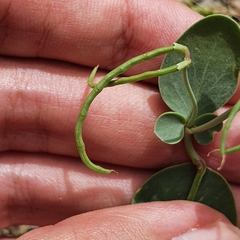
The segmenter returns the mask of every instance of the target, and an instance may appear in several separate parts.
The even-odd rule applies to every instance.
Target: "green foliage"
[[[177,42],[188,46],[191,56],[191,64],[187,70],[183,70],[183,74],[177,72],[159,77],[159,89],[163,99],[170,109],[174,111],[160,115],[155,124],[155,133],[162,141],[168,144],[174,144],[179,142],[184,139],[185,146],[188,153],[194,164],[197,165],[197,169],[189,165],[181,165],[168,168],[161,171],[149,179],[136,194],[133,200],[133,203],[158,200],[162,201],[178,199],[198,201],[214,208],[223,213],[235,224],[237,217],[235,203],[230,189],[223,177],[217,173],[205,167],[204,161],[195,151],[191,142],[191,138],[190,134],[194,134],[195,140],[202,145],[206,145],[212,142],[214,133],[222,131],[223,122],[228,116],[230,118],[224,129],[220,147],[220,151],[223,156],[222,162],[219,169],[221,169],[225,161],[225,154],[231,151],[235,151],[240,150],[240,145],[226,150],[225,148],[226,136],[233,118],[240,109],[240,102],[232,109],[218,116],[213,113],[227,102],[236,91],[238,83],[238,75],[240,64],[240,32],[239,27],[234,21],[227,17],[220,15],[214,15],[201,20],[188,29],[177,41]],[[162,65],[163,68],[181,59],[183,55],[180,53],[167,54]]]
[[[133,204],[138,203],[156,201],[185,200],[189,199],[188,198],[189,192],[193,183],[196,173],[196,168],[193,164],[189,163],[177,165],[171,167],[165,168],[149,178],[136,193],[132,201]],[[237,225],[237,217],[235,204],[234,199],[229,186],[225,179],[218,173],[208,168],[207,168],[194,199],[194,201],[202,203],[207,205],[221,212],[235,225]]]
[[[205,161],[198,155],[193,146],[192,139],[193,134],[198,144],[205,145],[211,143],[216,132],[223,130],[219,151],[223,155],[220,170],[225,162],[226,154],[240,150],[240,145],[226,149],[227,134],[233,119],[240,109],[240,101],[232,108],[218,116],[213,113],[227,102],[235,92],[237,88],[240,65],[240,30],[238,25],[231,19],[223,15],[212,15],[201,20],[188,29],[172,46],[157,49],[133,58],[122,64],[110,72],[98,83],[92,83],[98,67],[92,71],[88,82],[92,90],[86,99],[81,109],[75,129],[75,137],[78,150],[84,164],[92,170],[101,173],[109,173],[115,170],[108,170],[96,165],[88,158],[82,136],[82,127],[90,106],[95,97],[105,88],[127,83],[135,82],[154,77],[159,76],[159,89],[164,101],[173,112],[167,112],[162,114],[157,118],[154,129],[155,133],[160,140],[168,144],[175,144],[183,141],[187,153],[194,164],[183,164],[164,169],[153,176],[140,188],[134,197],[133,203],[152,201],[165,201],[181,199],[203,203],[225,214],[232,223],[236,225],[237,215],[234,199],[226,180],[218,173],[206,167]],[[131,76],[120,76],[126,71],[133,66],[144,61],[157,57],[162,54],[167,54],[160,69]],[[229,118],[224,128],[223,121]]]
[[[198,110],[198,116],[207,113],[212,113],[226,103],[236,90],[238,79],[238,75],[240,60],[240,49],[239,44],[240,40],[239,27],[232,19],[221,15],[212,15],[201,20],[188,29],[177,41],[177,42],[188,46],[191,56],[192,62],[188,69],[189,82],[197,102]],[[159,77],[159,85],[161,94],[163,99],[170,109],[181,114],[187,119],[189,118],[192,112],[192,104],[185,86],[182,74],[179,72]],[[163,68],[183,59],[181,53],[173,53],[166,56],[162,65]]]
[[[164,142],[170,144],[175,144],[179,142],[183,139],[184,135],[184,131],[185,119],[180,114],[173,112],[168,112],[159,116],[159,117],[156,122],[154,131],[157,136]]]

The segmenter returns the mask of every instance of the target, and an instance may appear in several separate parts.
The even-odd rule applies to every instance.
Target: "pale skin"
[[[128,84],[106,89],[96,99],[84,124],[83,135],[90,160],[99,162],[102,166],[116,170],[119,174],[102,175],[92,172],[84,166],[79,158],[74,139],[74,129],[81,104],[88,93],[87,80],[93,68],[100,65],[94,81],[100,80],[106,73],[130,58],[156,48],[170,45],[191,25],[201,17],[174,0],[98,1],[62,1],[58,0],[50,1],[0,0],[0,67],[1,71],[0,138],[0,228],[11,225],[26,224],[46,226],[28,233],[18,239],[128,239],[147,239],[171,239],[193,228],[203,228],[207,226],[210,231],[216,224],[225,235],[223,239],[240,239],[238,230],[232,226],[222,214],[201,204],[183,201],[158,202],[135,205],[129,205],[133,194],[150,175],[159,169],[189,160],[182,145],[170,146],[161,143],[153,133],[153,127],[157,116],[167,109],[159,96],[156,78],[144,83]],[[231,184],[239,212],[240,208],[240,166],[239,161],[240,153],[235,153],[228,156],[224,167],[221,172]],[[206,160],[208,165],[214,169],[220,165],[221,157],[217,151],[206,158],[207,153],[219,146],[219,135],[212,144],[207,147],[197,148],[198,153]],[[162,61],[158,58],[143,64],[127,72],[128,75],[157,69]],[[228,136],[228,145],[237,145],[240,141],[239,125],[240,119],[237,115]],[[226,109],[238,99],[240,89],[221,111]]]

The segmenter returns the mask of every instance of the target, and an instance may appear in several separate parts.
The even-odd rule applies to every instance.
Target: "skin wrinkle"
[[[136,232],[140,233],[138,235],[146,236],[150,237],[145,228],[140,228],[139,226],[144,223],[142,222],[143,218],[138,218],[129,214],[122,214],[117,211],[112,213],[110,211],[107,215],[103,214],[102,218],[106,218],[111,219],[110,221],[105,221],[101,224],[99,226],[97,231],[100,231],[105,238],[103,239],[119,239],[119,233],[121,233],[122,237],[121,239],[131,239],[135,232]],[[97,234],[93,233],[89,236],[95,239]],[[111,220],[115,222],[116,223],[114,226],[110,224]],[[130,222],[133,224],[128,224],[128,222]],[[139,239],[143,239],[141,238],[136,238]],[[97,223],[98,219],[96,219]],[[93,231],[94,232],[94,228]]]
[[[122,34],[120,33],[121,25],[121,21],[114,25],[111,24],[110,19],[114,18],[120,15],[120,11],[114,14],[113,9],[118,9],[118,1],[112,1],[111,3],[107,1],[103,1],[101,4],[104,6],[102,11],[98,11],[97,6],[92,7],[93,9],[91,14],[95,16],[93,17],[87,16],[84,23],[80,25],[77,29],[81,37],[85,43],[82,57],[86,59],[89,59],[96,64],[90,66],[96,66],[96,65],[100,64],[101,68],[105,68],[107,66],[111,65],[112,58],[113,58],[112,50],[115,45],[112,45],[112,41],[114,43],[116,36]],[[104,30],[97,36],[95,33],[98,27],[100,27]],[[101,55],[101,61],[95,53],[95,52],[99,52],[100,57]],[[100,20],[96,22],[94,19],[96,18]],[[111,39],[111,44],[109,44],[109,39]],[[82,46],[79,46],[79,50],[81,50]],[[89,66],[90,65],[85,63],[84,65]],[[108,15],[108,18],[104,17]],[[90,57],[91,55],[95,58]],[[86,16],[84,14],[83,18]],[[106,40],[106,35],[108,37]],[[105,62],[107,64],[105,67]],[[118,47],[117,51],[120,48]],[[103,43],[100,42],[103,41]],[[105,59],[105,61],[102,60]],[[81,58],[80,59],[81,62]]]
[[[66,36],[69,28],[75,28],[77,27],[78,19],[75,20],[76,24],[71,23],[71,18],[75,16],[73,14],[69,16],[68,12],[70,11],[74,12],[73,11],[70,7],[70,10],[68,6],[68,1],[63,0],[59,6],[59,0],[57,4],[56,1],[52,1],[49,3],[44,4],[46,5],[48,9],[47,14],[42,24],[40,25],[43,25],[43,30],[41,38],[37,41],[39,45],[38,46],[37,56],[40,57],[45,57],[50,53],[49,49],[54,48],[54,44],[55,45],[59,43],[51,39],[58,38],[59,42],[63,41],[62,44],[65,46],[57,49],[56,50],[58,53],[63,52],[64,54],[65,48],[71,43],[67,43],[67,42],[72,40]],[[78,8],[77,4],[74,13],[79,14]],[[82,2],[81,0],[81,6],[86,5],[83,0]],[[76,31],[75,35],[78,36],[78,32]],[[60,34],[59,29],[61,29],[61,33]],[[56,11],[58,14],[60,15],[56,15]],[[65,39],[66,41],[65,43],[64,41]]]
[[[47,143],[49,132],[47,132],[47,127],[40,121],[44,120],[42,112],[41,113],[42,108],[37,106],[41,106],[38,101],[38,98],[30,99],[28,95],[26,95],[27,92],[31,93],[32,90],[30,81],[31,75],[28,78],[26,71],[22,69],[18,69],[14,78],[14,83],[13,83],[15,91],[11,93],[11,97],[8,98],[11,99],[12,110],[7,112],[9,112],[8,119],[16,119],[16,126],[20,120],[15,118],[15,116],[22,115],[22,119],[26,119],[24,121],[35,122],[37,130],[39,128],[42,134],[38,137],[41,142],[42,149],[39,149],[40,153],[43,150],[47,151]],[[9,140],[8,150],[15,149],[15,143],[19,135],[19,131],[15,132],[16,131],[12,131],[8,138],[9,139],[16,139],[14,140]],[[29,104],[33,108],[37,109],[34,115],[29,112]],[[23,130],[23,134],[26,131],[27,136],[33,134],[25,130]],[[32,128],[30,125],[28,129],[30,132]],[[25,81],[20,80],[25,78]],[[9,123],[12,120],[8,120]]]
[[[119,36],[116,36],[113,44],[112,51],[112,57],[111,64],[104,67],[104,68],[108,69],[110,68],[111,69],[115,67],[121,62],[128,60],[129,53],[130,47],[128,47],[133,45],[135,44],[130,44],[133,42],[134,38],[134,34],[132,24],[135,20],[134,14],[131,13],[132,6],[130,6],[129,0],[124,0],[124,3],[122,8],[121,9],[121,31],[119,32]]]
[[[51,131],[49,127],[49,124],[45,117],[52,111],[51,110],[46,112],[48,113],[44,113],[44,107],[42,107],[42,104],[39,97],[36,100],[36,106],[37,104],[39,110],[37,112],[37,121],[36,119],[37,124],[37,128],[40,129],[41,134],[40,135],[40,139],[41,143],[40,146],[42,146],[40,150],[40,152],[51,152],[51,143],[50,143],[54,138],[55,137],[48,137],[52,135]],[[56,90],[58,89],[54,90],[54,86],[52,87],[53,91],[57,93],[56,102],[55,106],[49,106],[51,107],[49,108],[56,112],[56,116],[61,115],[61,100],[60,102],[61,94]],[[59,125],[63,128],[62,120],[61,122],[60,118],[56,117],[54,124]],[[51,101],[53,97],[50,93],[46,98],[46,102],[51,102]],[[54,76],[49,75],[50,82],[51,81],[55,81],[57,80],[52,77]],[[69,84],[70,84],[68,79],[66,82],[66,89]],[[57,139],[56,135],[55,139]]]
[[[28,23],[24,25],[27,33],[26,44],[20,42],[15,43],[15,47],[20,46],[16,49],[12,49],[4,48],[9,51],[13,51],[17,52],[21,49],[22,54],[26,53],[26,56],[39,56],[65,60],[77,63],[81,63],[86,66],[95,66],[99,64],[105,68],[109,69],[121,63],[127,59],[140,53],[151,50],[156,47],[156,39],[151,45],[149,41],[145,42],[141,36],[143,32],[148,32],[150,36],[154,28],[159,26],[150,26],[140,20],[142,15],[148,18],[148,10],[141,10],[144,6],[146,9],[146,3],[142,4],[131,2],[132,6],[127,6],[121,7],[127,2],[119,1],[112,2],[108,1],[103,2],[105,10],[97,11],[97,6],[87,6],[92,8],[93,12],[84,17],[87,14],[79,15],[79,4],[74,9],[65,1],[61,1],[55,9],[54,4],[56,0],[52,2],[54,9],[54,13],[48,13],[53,16],[47,20],[44,16],[45,25],[52,27],[48,32],[48,36],[44,44],[43,50],[36,52],[36,46],[39,46],[39,41],[42,37],[44,31],[38,31],[37,27],[42,29],[42,13],[48,4],[48,0],[44,2],[40,4],[37,8],[33,8],[32,3],[22,4],[19,8],[24,10],[30,8],[29,14],[25,16],[25,19],[36,19],[36,14],[39,22]],[[98,13],[101,18],[106,15],[105,12],[108,14],[114,11],[107,11],[114,7],[119,9],[118,15],[124,20],[124,13],[126,16],[125,25],[121,22],[114,26],[110,19],[95,23],[93,19],[96,19]],[[95,32],[97,27],[103,24],[107,25],[105,30],[109,33],[99,35],[97,40]],[[122,32],[125,31],[123,38],[123,42],[113,44]],[[99,45],[99,38],[103,43],[106,35],[110,36],[106,42],[105,48]],[[66,38],[69,33],[69,28],[76,33],[74,38]],[[14,39],[10,39],[9,44],[13,42],[20,33],[12,31]],[[159,61],[153,61],[148,65],[159,67]],[[91,40],[91,49],[88,50],[86,36]],[[89,59],[91,53],[97,52],[102,51],[97,55],[93,59]],[[10,26],[9,29],[19,29],[19,26]],[[111,19],[119,16],[109,14]],[[68,15],[69,10],[73,12],[73,15]],[[140,50],[136,50],[136,45],[140,46]],[[17,15],[18,21],[21,22],[20,16]],[[77,5],[73,1],[71,6]],[[117,64],[114,65],[108,60],[112,61]],[[90,17],[96,12],[93,18]],[[127,26],[129,29],[122,29]],[[80,45],[80,41],[85,44]],[[61,27],[61,33],[58,31]],[[172,43],[168,41],[167,45]],[[157,5],[161,6],[161,2]],[[60,14],[61,18],[57,18]],[[75,37],[78,38],[77,43]],[[157,19],[160,17],[156,15]],[[109,32],[111,28],[111,35]],[[133,28],[135,30],[133,35]],[[121,46],[115,47],[119,44]],[[72,51],[74,54],[70,55]]]
[[[20,84],[16,81],[17,77],[17,72],[16,70],[13,74],[12,72],[12,79],[15,79],[11,83],[10,78],[7,84],[8,85],[7,88],[16,90],[14,91],[7,91],[7,101],[10,106],[11,111],[6,111],[5,110],[4,119],[5,119],[3,127],[3,133],[5,141],[7,141],[6,145],[11,149],[14,145],[13,143],[14,143],[17,138],[18,133],[14,132],[13,132],[6,134],[9,124],[9,119],[11,119],[15,114],[19,114],[16,112],[22,112],[23,110],[22,105],[21,107],[23,101],[21,98],[22,95],[19,90],[18,92],[17,89],[19,88]],[[13,124],[16,125],[17,125],[17,119],[14,118]],[[11,138],[8,137],[11,135]],[[22,76],[24,77],[24,73]],[[22,102],[21,103],[21,104],[18,103]]]
[[[1,8],[4,10],[2,11],[6,13],[4,14],[3,14],[2,18],[0,19],[0,23],[1,25],[3,21],[4,22],[6,19],[9,13],[9,10],[11,5],[11,1],[8,1],[8,4],[6,8]],[[5,2],[6,4],[6,1]]]
[[[115,232],[125,232],[126,236],[127,235],[125,239],[131,239],[131,236],[134,236],[134,232],[138,232],[139,238],[136,239],[140,239],[138,240],[145,239],[144,235],[150,237],[145,228],[140,228],[138,227],[142,224],[143,225],[148,224],[148,221],[146,221],[142,219],[140,220],[138,216],[133,216],[125,215],[122,213],[118,213],[116,214],[109,214],[110,217],[111,215],[113,219],[116,220],[116,218],[120,218],[121,221],[117,221],[119,222],[117,226],[119,227],[117,228],[116,228]],[[133,222],[135,223],[131,225],[125,223],[128,222]],[[146,220],[147,218],[147,213],[146,215]],[[114,230],[110,231],[113,232],[113,231]]]
[[[36,194],[29,194],[30,191],[31,193],[32,184],[28,181],[31,180],[35,180],[35,185],[37,188],[37,184],[39,180],[39,177],[34,178],[33,174],[31,179],[28,178],[28,174],[25,173],[24,164],[22,166],[22,172],[20,164],[19,166],[16,170],[12,179],[14,184],[12,188],[13,192],[10,198],[13,201],[7,201],[7,207],[5,211],[9,211],[9,218],[11,223],[14,222],[16,223],[16,211],[17,211],[22,214],[24,214],[26,207],[27,209],[27,222],[34,222],[36,218],[36,217],[34,213],[38,212],[36,210],[42,209],[44,212],[44,208],[37,204],[42,197],[39,198],[37,191],[36,190]],[[18,175],[20,180],[22,181],[18,181]],[[21,188],[19,185],[21,182]],[[25,219],[22,221],[26,221],[26,217]],[[40,203],[43,204],[43,201]]]
[[[15,218],[16,211],[11,211],[17,207],[15,206],[28,205],[28,210],[30,214],[32,211],[31,207],[32,203],[30,201],[29,197],[25,198],[28,194],[29,189],[25,186],[26,182],[21,176],[23,174],[17,174],[22,171],[21,170],[22,167],[19,166],[14,173],[9,171],[8,175],[12,175],[8,179],[8,185],[9,189],[6,203],[5,204],[4,211],[2,212],[6,212],[7,217],[1,219],[7,219],[9,222],[9,224],[4,226],[9,226],[13,221],[14,223],[16,216]],[[24,204],[20,202],[23,196],[26,196],[23,198],[25,199]],[[19,183],[22,182],[21,187],[20,189],[19,187]],[[3,196],[3,194],[0,195]]]
[[[1,46],[2,49],[6,48],[5,45],[6,47],[9,43],[10,42],[15,40],[15,38],[14,34],[12,34],[13,32],[17,34],[18,35],[25,31],[21,28],[22,26],[18,24],[22,21],[20,20],[22,16],[20,15],[19,14],[19,9],[14,7],[13,0],[12,0],[11,3],[11,7],[8,8],[8,13],[5,23],[6,21],[4,28],[2,29],[5,29],[5,36],[4,41]],[[11,20],[7,20],[12,18],[13,19],[13,23],[15,19],[16,20],[17,24],[13,26]],[[22,46],[17,49],[20,51],[24,51],[23,45],[20,45]],[[22,35],[22,39],[24,39],[25,38],[25,35],[27,36],[29,35],[27,34]],[[12,49],[13,50],[15,50],[14,46]],[[17,46],[17,45],[15,46],[16,48]],[[25,17],[28,15],[24,16]],[[11,53],[10,55],[12,55]]]
[[[12,81],[12,74],[11,77],[11,81],[2,86],[6,86],[1,90],[4,92],[10,94],[9,99],[11,104],[8,109],[13,109],[14,111],[7,110],[7,114],[2,114],[7,117],[6,124],[4,129],[9,128],[8,125],[12,125],[14,123],[15,126],[24,119],[25,122],[29,122],[28,129],[26,133],[30,134],[34,134],[31,123],[34,123],[35,129],[40,132],[44,137],[43,141],[48,140],[51,135],[48,129],[51,129],[51,125],[55,125],[59,123],[60,126],[64,129],[61,119],[56,116],[56,120],[49,125],[47,114],[55,111],[57,116],[62,114],[63,104],[67,99],[63,96],[60,101],[61,92],[68,89],[66,81],[63,88],[59,93],[59,84],[56,90],[54,86],[50,89],[46,84],[45,88],[46,81],[42,83],[41,78],[50,78],[48,81],[52,82],[58,80],[52,75],[48,74],[44,77],[45,73],[36,80],[38,80],[33,86],[32,80],[36,78],[37,74],[39,74],[39,70],[29,71],[29,69],[25,69],[25,64],[23,64],[15,73],[13,76],[14,81]],[[46,106],[48,106],[54,99],[55,103],[47,109],[48,111],[46,112]],[[9,146],[10,149],[15,148],[16,149],[15,141],[12,141],[13,147]],[[2,73],[5,78],[5,72],[8,76],[8,70]],[[35,111],[28,111],[30,106]],[[43,145],[39,145],[42,149],[46,150]],[[72,95],[70,91],[68,90],[68,95]],[[43,97],[41,97],[44,90],[45,93]],[[55,91],[58,94],[55,98]],[[13,133],[16,133],[16,126]],[[4,108],[4,112],[6,108],[6,104]],[[76,105],[76,109],[80,107]],[[22,95],[23,91],[26,94]],[[10,93],[9,90],[14,91]],[[66,115],[70,118],[72,116]],[[44,138],[48,135],[47,139]],[[8,66],[11,68],[11,64]],[[47,91],[50,94],[46,94]],[[7,140],[6,136],[4,139]],[[51,80],[52,76],[54,78]],[[20,133],[18,129],[18,134]],[[28,82],[31,81],[31,84]],[[24,133],[25,129],[22,133]]]
[[[10,11],[11,3],[13,1],[9,0],[8,4],[6,8],[6,9],[3,10],[4,13],[5,11],[5,13],[0,21],[0,25],[1,27],[2,23],[7,22],[7,19]],[[7,31],[5,31],[5,34],[1,34],[0,46],[2,46],[2,45],[4,46],[5,39],[6,41],[8,34],[7,36]],[[7,29],[7,26],[5,26],[5,29]]]
[[[138,215],[136,213],[136,218],[140,219],[139,223],[148,226],[148,223],[154,222],[153,221],[156,217],[157,219],[158,213],[156,208],[156,214],[154,215],[155,214],[148,215],[148,210],[153,210],[150,206],[150,208],[147,207],[143,210],[142,208],[142,213]],[[175,213],[176,208],[171,208],[170,205],[168,207],[166,202],[166,209],[161,209],[163,210],[162,212],[163,218],[164,220],[162,224],[167,226],[172,220],[173,214],[172,215],[173,211]],[[182,212],[186,212],[186,216],[184,216],[185,220],[187,218],[192,216],[192,214],[195,214],[195,210],[193,209],[188,212],[187,210],[187,213],[185,208]],[[205,222],[200,221],[200,224],[199,224],[195,221],[196,223],[192,226],[191,224],[191,227],[199,227],[206,224],[202,224]],[[172,236],[172,232],[170,230],[168,234],[167,228],[164,232],[163,230],[165,236],[166,235],[169,234],[169,238],[173,237]],[[151,232],[154,233],[154,232],[157,233],[158,231],[157,224],[155,229],[155,227],[153,227],[151,228]],[[183,221],[181,225],[179,222],[178,228],[183,229],[185,229],[185,225]],[[149,236],[150,232],[149,229],[144,235],[145,236]],[[181,203],[179,200],[178,204],[176,201],[176,206],[177,204],[181,205]],[[180,218],[182,217],[180,216],[184,214],[178,214],[180,215],[176,218]],[[211,223],[215,221],[216,220],[211,221],[211,220],[207,222],[210,223]],[[168,217],[167,217],[169,213],[171,213],[168,220]],[[219,216],[218,220],[223,218]],[[125,221],[124,219],[124,222],[132,222],[130,221]],[[126,216],[123,215],[125,220]],[[117,215],[115,212],[114,216]],[[206,217],[202,216],[203,219]],[[194,217],[197,218],[197,216]],[[168,238],[163,238],[166,239]],[[143,218],[144,216],[144,220]]]
[[[120,59],[120,61],[113,61],[113,64],[108,65],[107,69],[111,69],[117,66],[121,62],[127,61],[129,59],[129,55],[136,56],[140,54],[154,49],[157,45],[150,47],[148,42],[154,42],[151,38],[151,34],[154,28],[159,28],[160,33],[163,30],[155,20],[156,25],[152,24],[148,26],[149,10],[148,12],[149,5],[142,3],[138,1],[136,5],[134,5],[134,2],[131,2],[132,6],[128,6],[128,14],[127,12],[128,20],[127,18],[128,23],[123,31],[123,35],[125,40],[125,47],[123,43],[121,50],[117,51],[113,51],[114,59]],[[160,56],[148,62],[151,69],[155,69],[159,68],[161,62],[164,56]],[[127,71],[125,75],[129,75],[129,71],[132,74],[137,74],[145,70],[145,64],[139,63],[138,67],[134,67]],[[158,46],[159,47],[170,45],[174,42],[170,42],[163,34],[161,41],[166,43]],[[150,33],[145,35],[149,37],[149,41],[144,38],[139,37],[143,33],[141,32]],[[164,7],[169,4],[159,4],[160,9]],[[169,23],[167,24],[161,24],[166,28],[168,28]],[[175,32],[180,32],[177,28]],[[149,80],[147,81],[151,83],[153,81]],[[163,17],[162,21],[164,22],[165,20]],[[133,29],[137,29],[134,32]],[[143,69],[140,72],[139,69]],[[121,54],[124,52],[124,55]],[[129,37],[126,35],[130,35]],[[160,17],[156,16],[158,18]]]
[[[131,33],[129,33],[128,25],[130,24],[128,18],[128,13],[129,11],[128,6],[123,4],[123,2],[113,1],[107,4],[107,1],[103,3],[105,10],[100,13],[103,17],[102,22],[105,26],[103,32],[99,37],[104,39],[106,34],[110,35],[111,42],[110,46],[108,41],[106,44],[99,46],[98,41],[100,40],[96,40],[94,44],[91,41],[91,45],[95,45],[95,46],[103,57],[106,61],[101,61],[100,65],[101,69],[110,69],[117,64],[128,55],[128,47],[126,47],[130,37],[131,37]],[[120,21],[115,25],[109,24],[109,28],[106,24],[108,21],[105,22],[105,16],[108,16],[108,19],[112,19],[116,17],[116,15],[120,15],[119,16]],[[112,9],[119,9],[116,14]],[[97,35],[96,37],[94,33],[94,39],[96,39]]]
[[[52,1],[50,4],[46,4],[48,5],[45,18],[43,21],[43,28],[42,35],[41,35],[39,40],[38,42],[38,46],[36,51],[36,55],[39,57],[41,57],[41,55],[45,55],[40,53],[43,52],[44,52],[46,42],[47,42],[49,34],[50,34],[50,30],[48,29],[49,25],[48,22],[49,20],[52,7]]]
[[[130,5],[135,3],[133,2],[130,4],[129,0],[125,0],[124,9],[122,13],[122,28],[121,35],[120,39],[116,38],[116,41],[120,42],[120,44],[114,44],[120,46],[120,50],[118,46],[118,48],[113,48],[112,56],[114,57],[114,62],[113,60],[107,69],[111,69],[116,67],[119,63],[120,62],[124,62],[128,60],[129,60],[129,53],[133,51],[133,55],[136,56],[142,53],[142,52],[138,50],[141,49],[146,45],[146,41],[142,42],[141,43],[141,38],[139,38],[139,31],[134,31],[135,27],[135,26],[140,20],[140,18],[142,22],[144,20],[141,18],[146,18],[145,13],[144,7],[146,8],[147,6],[142,7],[142,5],[138,6],[139,3],[137,2],[136,6]],[[135,71],[134,67],[130,69],[134,71]],[[147,49],[146,47],[146,51],[149,51],[148,47]],[[127,74],[122,74],[125,75],[129,75]],[[141,65],[140,63],[138,66]],[[139,26],[140,28],[140,23]]]

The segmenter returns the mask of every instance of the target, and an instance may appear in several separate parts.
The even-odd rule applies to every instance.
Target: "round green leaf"
[[[133,204],[137,203],[157,201],[183,200],[187,200],[188,195],[196,174],[196,166],[190,163],[185,163],[166,168],[162,170],[150,177],[136,193],[132,201]],[[194,201],[202,203],[211,207],[221,212],[235,225],[237,224],[237,215],[235,203],[232,193],[229,186],[224,178],[218,173],[208,168],[207,169],[203,177],[196,195]]]
[[[195,140],[200,144],[202,145],[206,145],[212,142],[214,135],[216,132],[220,132],[223,126],[223,123],[221,123],[217,125],[216,126],[202,132],[196,133],[194,135]],[[216,115],[211,113],[206,113],[208,114],[204,114],[195,119],[194,126],[196,127],[206,123],[215,118],[219,116]]]
[[[173,112],[168,112],[159,116],[157,120],[156,121],[154,129],[155,134],[164,142],[168,144],[175,144],[181,141],[184,135],[184,128],[185,120],[183,116],[177,113]]]
[[[224,15],[212,15],[202,19],[187,30],[176,42],[185,45],[189,48],[192,62],[188,69],[189,82],[196,99],[198,107],[198,116],[207,113],[213,112],[226,103],[236,90],[238,81],[238,73],[240,66],[240,30],[238,24],[230,18]],[[159,77],[159,87],[164,101],[172,110],[182,114],[187,120],[192,113],[192,105],[185,87],[181,71]],[[166,56],[161,67],[163,68],[177,63],[183,60],[183,54],[179,53],[171,53]]]

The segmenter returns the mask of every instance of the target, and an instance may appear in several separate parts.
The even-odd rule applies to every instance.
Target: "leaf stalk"
[[[187,200],[191,201],[195,201],[194,200],[204,174],[206,170],[206,165],[204,160],[198,155],[193,146],[191,136],[191,135],[186,127],[185,132],[184,139],[184,143],[186,150],[194,165],[196,165],[197,169],[197,173],[194,179],[193,183],[189,192]]]

